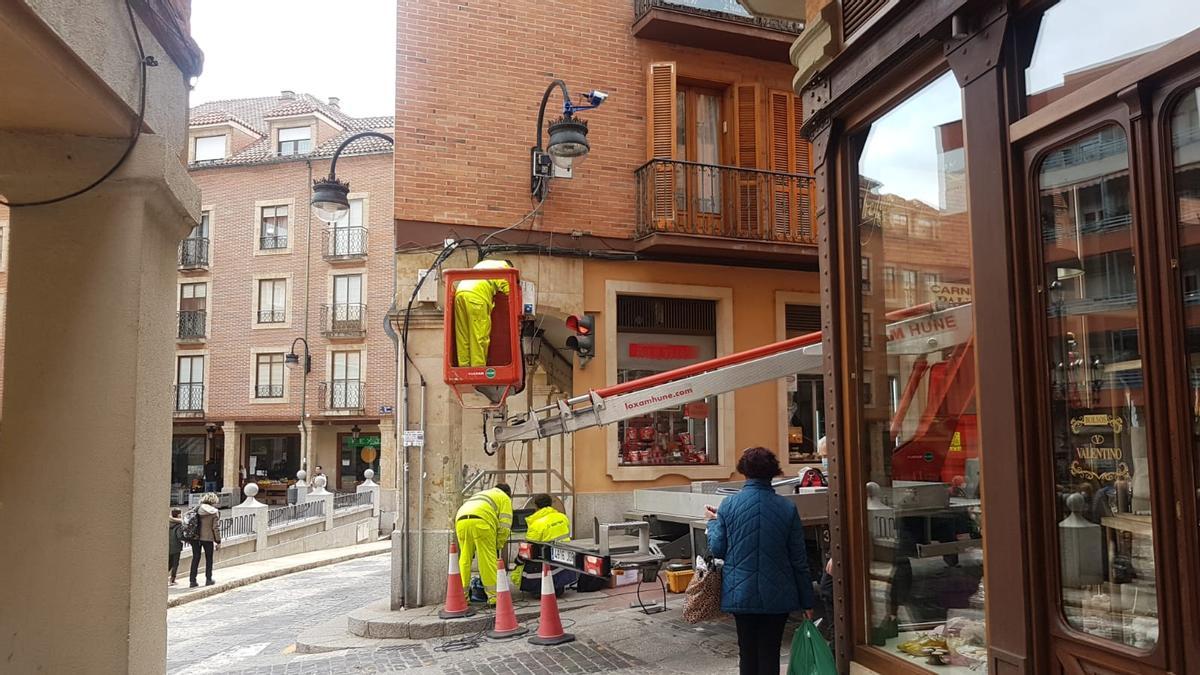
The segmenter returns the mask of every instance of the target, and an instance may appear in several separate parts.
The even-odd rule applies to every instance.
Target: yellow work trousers
[[[459,367],[478,366],[486,365],[492,325],[491,314],[485,301],[470,293],[456,293],[454,300],[454,320],[456,356]]]
[[[488,603],[494,605],[496,601],[497,587],[497,570],[499,553],[496,529],[483,519],[467,518],[456,521],[456,530],[460,551],[460,573],[465,593],[469,586],[473,558],[478,558],[478,567],[481,579],[487,594]]]

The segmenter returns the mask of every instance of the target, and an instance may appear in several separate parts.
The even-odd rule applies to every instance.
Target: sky
[[[211,0],[194,0],[192,7],[192,33],[205,55],[204,68],[191,93],[191,105],[215,100],[274,95],[285,89],[316,96],[324,100],[331,96],[340,97],[342,109],[353,116],[389,116],[394,114],[396,12],[394,0]]]

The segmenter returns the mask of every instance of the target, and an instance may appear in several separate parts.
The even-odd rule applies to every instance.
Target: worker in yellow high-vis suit
[[[456,356],[458,367],[487,366],[487,354],[491,339],[492,321],[491,315],[495,304],[495,293],[509,294],[511,289],[508,281],[503,279],[472,279],[459,282],[455,291],[454,304],[454,319]],[[497,260],[480,260],[473,269],[504,269],[513,267],[509,261]]]
[[[465,593],[470,586],[472,559],[477,558],[480,577],[486,591],[488,604],[496,604],[496,586],[497,562],[501,550],[508,540],[512,529],[513,516],[510,486],[501,482],[496,487],[479,492],[467,499],[457,512],[455,528],[460,550],[460,571]]]
[[[537,494],[532,499],[532,503],[538,509],[526,519],[527,526],[526,541],[538,543],[569,542],[571,527],[569,518],[563,513],[553,508],[553,500],[548,494]],[[530,593],[540,594],[542,570],[540,562],[523,561],[514,570],[511,577],[514,587]],[[577,573],[563,568],[552,568],[552,575],[557,596],[561,596],[566,586],[575,581]]]

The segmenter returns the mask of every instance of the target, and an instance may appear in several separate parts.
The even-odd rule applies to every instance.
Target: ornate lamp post
[[[566,86],[562,80],[556,79],[550,83],[544,93],[539,110],[536,134],[536,144],[531,150],[531,194],[540,201],[546,197],[549,179],[555,175],[569,176],[574,164],[585,158],[591,148],[587,140],[588,125],[586,121],[575,117],[576,113],[596,108],[606,100],[608,95],[602,91],[594,90],[582,96],[586,102],[579,105],[573,104]],[[563,99],[562,117],[551,121],[549,128],[549,144],[543,150],[543,131],[545,111],[549,98],[556,87],[561,91]]]
[[[292,372],[301,367],[301,356],[296,353],[296,344],[300,343],[304,345],[302,372],[302,388],[300,420],[301,443],[302,449],[302,464],[301,469],[307,472],[309,464],[309,443],[306,414],[307,377],[312,368],[312,358],[306,338],[298,337],[294,340],[289,352],[285,356],[285,364]]]

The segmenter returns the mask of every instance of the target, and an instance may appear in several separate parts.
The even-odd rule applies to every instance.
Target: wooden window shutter
[[[648,72],[647,99],[648,104],[647,121],[647,151],[649,160],[675,160],[676,137],[676,64],[672,62],[657,62],[649,65]],[[647,178],[650,184],[641,186],[654,229],[672,229],[676,219],[675,196],[676,167],[668,162],[654,162]]]
[[[794,144],[796,161],[795,172],[806,176],[799,190],[799,229],[798,234],[805,240],[815,243],[815,181],[811,178],[812,170],[811,143],[801,135],[804,120],[802,98],[798,96],[793,96],[793,125],[795,132]]]
[[[759,84],[739,84],[734,86],[735,154],[735,164],[738,168],[751,170],[761,168],[761,145],[759,141]],[[762,175],[753,171],[738,171],[736,181],[736,228],[738,236],[760,238],[767,236],[762,227],[765,216],[762,200],[766,186],[761,184]]]
[[[768,93],[769,170],[773,172],[769,178],[769,184],[771,189],[770,216],[773,238],[777,240],[790,241],[794,239],[798,198],[797,181],[789,175],[795,173],[795,135],[793,111],[793,93],[771,89]]]

